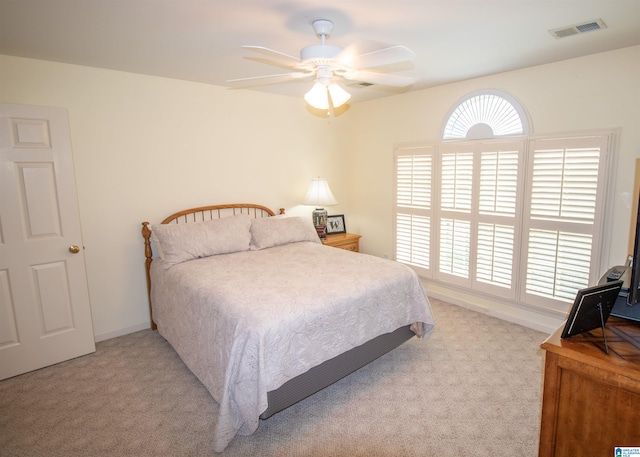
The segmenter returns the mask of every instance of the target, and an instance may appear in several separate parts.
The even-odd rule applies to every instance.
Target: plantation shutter
[[[517,277],[517,267],[514,263],[519,257],[517,250],[520,238],[519,229],[522,200],[520,188],[522,161],[524,146],[523,141],[501,141],[493,141],[440,145],[439,150],[440,206],[437,213],[439,217],[438,260],[437,276],[444,281],[504,297],[515,298],[515,281]]]
[[[473,201],[472,201],[474,181],[474,162],[475,158],[473,146],[459,144],[440,147],[440,200],[439,213],[440,217],[438,273],[440,277],[455,283],[469,285],[471,258],[471,221]]]
[[[422,275],[429,276],[431,268],[432,216],[432,191],[434,148],[430,147],[406,147],[396,149],[395,154],[396,175],[395,190],[396,197],[395,218],[395,259],[399,261],[413,266]]]
[[[515,297],[515,281],[519,256],[516,249],[519,244],[519,217],[521,205],[520,188],[522,155],[524,146],[521,142],[482,145],[480,154],[479,187],[478,195],[479,203],[478,215],[475,288],[502,296]]]
[[[603,222],[602,218],[606,180],[602,171],[607,169],[608,151],[608,136],[598,136],[585,138],[532,140],[530,144],[528,187],[530,191],[526,232],[527,244],[525,278],[525,293],[568,302],[573,300],[578,289],[593,285],[597,280]]]

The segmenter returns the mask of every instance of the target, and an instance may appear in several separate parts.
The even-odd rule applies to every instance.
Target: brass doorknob
[[[70,246],[68,250],[69,250],[70,253],[75,254],[79,253],[80,250],[79,246],[75,245],[71,245],[73,246]]]

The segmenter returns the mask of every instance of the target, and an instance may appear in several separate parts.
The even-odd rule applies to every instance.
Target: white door
[[[66,110],[58,108],[0,104],[0,380],[96,351],[93,332],[78,209],[69,130]]]

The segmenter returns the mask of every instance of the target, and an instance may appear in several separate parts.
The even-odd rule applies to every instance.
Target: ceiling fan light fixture
[[[304,98],[308,104],[318,109],[329,109],[329,95],[331,98],[332,106],[335,108],[340,107],[350,99],[351,95],[335,82],[317,81],[309,91],[305,94]]]

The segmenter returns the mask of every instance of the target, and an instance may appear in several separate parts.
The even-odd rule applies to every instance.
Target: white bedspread
[[[249,435],[259,427],[259,415],[267,408],[267,392],[277,388],[290,379],[327,360],[380,335],[417,322],[417,329],[424,336],[429,334],[434,324],[428,299],[415,273],[405,265],[363,254],[358,254],[310,242],[299,242],[257,251],[247,251],[208,257],[182,263],[165,270],[157,258],[151,265],[153,313],[159,331],[171,344],[186,364],[206,387],[220,406],[215,429],[215,452],[221,452],[236,434]]]

